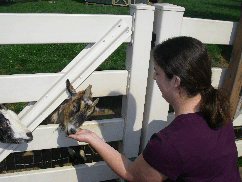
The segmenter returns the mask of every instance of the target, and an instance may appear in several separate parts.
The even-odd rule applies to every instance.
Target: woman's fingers
[[[78,129],[75,134],[71,134],[67,137],[69,137],[82,142],[87,142],[88,139],[92,133],[91,131],[84,129]]]

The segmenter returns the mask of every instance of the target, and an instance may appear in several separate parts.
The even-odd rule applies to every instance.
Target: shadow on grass
[[[40,1],[38,0],[0,0],[0,5],[2,5],[6,6],[18,3],[34,2]]]

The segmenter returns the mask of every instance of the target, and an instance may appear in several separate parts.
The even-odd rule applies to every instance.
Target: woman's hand
[[[90,143],[92,139],[93,138],[97,137],[95,133],[89,130],[83,129],[78,129],[75,134],[70,134],[68,137],[72,138],[81,142],[83,142]]]

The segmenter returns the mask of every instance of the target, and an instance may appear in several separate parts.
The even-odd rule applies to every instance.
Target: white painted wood
[[[166,3],[157,3],[159,4],[154,4],[155,6],[155,13],[154,26],[154,30],[153,30],[156,35],[156,41],[155,43],[156,45],[169,38],[179,36],[181,31],[182,22],[183,18],[183,13],[184,15],[185,8],[178,6]]]
[[[166,127],[168,124],[167,118],[168,116],[169,105],[162,96],[162,95],[156,83],[153,79],[154,71],[154,63],[151,57],[149,68],[148,85],[147,83],[146,97],[144,114],[142,131],[141,144],[141,150],[143,150],[153,133],[155,133]],[[171,37],[178,36],[180,33],[180,29],[185,8],[174,5],[163,3],[160,4],[155,4],[154,32],[156,35],[156,45]]]
[[[102,38],[90,48],[90,49],[85,55],[81,57],[82,59],[75,65],[64,74],[41,98],[29,111],[29,112],[22,117],[21,121],[27,126],[30,131],[32,131],[56,108],[68,97],[65,87],[65,82],[68,78],[72,84],[73,83],[74,88],[78,87],[112,52],[126,40],[131,34],[131,30],[124,21],[120,20],[110,28]],[[0,160],[2,160],[14,150],[19,145],[9,145],[8,149],[0,149]]]
[[[59,128],[57,124],[50,124],[48,125],[41,125],[36,128],[33,132],[33,141],[30,142],[26,145],[22,145],[15,150],[14,152],[18,152],[36,150],[48,149],[62,147],[64,147],[82,145],[86,143],[77,142],[77,141],[67,137],[65,133]],[[111,119],[87,121],[80,127],[83,129],[88,129],[96,133],[96,134],[107,142],[115,141],[119,141],[123,139],[123,135],[124,119],[120,118],[114,118],[116,119]]]
[[[234,41],[235,35],[237,28],[236,28],[238,23],[236,22],[223,21],[215,20],[204,19],[192,18],[186,18],[184,17],[183,19],[181,33],[182,36],[190,36],[198,39],[204,43],[209,44],[223,44],[228,45],[226,44],[232,45]]]
[[[239,112],[237,117],[235,118],[233,122],[233,126],[242,126],[242,110],[239,111],[241,112]]]
[[[221,44],[232,45],[235,35],[236,29],[238,22],[222,21],[218,20],[202,19],[196,18],[182,17],[185,10],[184,8],[175,5],[164,3],[155,4],[156,9],[155,14],[154,33],[156,33],[157,39],[161,39],[160,36],[164,36],[164,37],[168,38],[176,36],[190,36],[198,39],[207,44]],[[171,31],[167,31],[168,28]]]
[[[126,102],[123,106],[125,119],[125,126],[123,144],[123,153],[129,158],[133,157],[137,157],[139,151],[139,147],[143,116],[146,90],[149,64],[151,45],[152,34],[154,13],[154,7],[141,4],[136,5],[131,5],[131,15],[133,15],[133,19],[134,23],[132,39],[132,45],[129,45],[127,55],[127,68],[129,72],[129,76],[127,97]]]
[[[167,121],[167,125],[165,127],[169,125],[175,118],[175,113],[173,112],[169,113],[168,114]]]
[[[228,68],[221,68],[213,67],[212,70],[212,86],[216,88],[221,87],[223,84],[225,76],[227,69]]]
[[[26,13],[0,13],[0,44],[14,44],[55,43],[84,43],[97,42],[106,32],[107,28],[111,27],[120,20],[124,21],[127,26],[131,28],[132,26],[132,17],[125,15],[101,15],[69,14],[40,14],[36,13],[32,14]],[[129,36],[125,41],[130,41]]]
[[[26,107],[22,109],[22,110],[18,115],[18,116],[20,119],[20,121],[22,117],[27,113],[28,113],[29,110],[33,107],[36,102],[29,102]]]
[[[236,140],[236,144],[238,153],[238,157],[242,157],[242,140],[238,140],[237,142]]]
[[[1,174],[0,177],[0,182],[52,182],[56,181],[61,182],[96,182],[114,179],[118,178],[106,164],[105,162],[101,161],[101,162],[86,164],[77,165],[73,167],[71,166],[60,167],[45,169],[36,170],[30,171],[20,172],[5,174]]]
[[[24,102],[37,101],[44,95],[46,91],[50,89],[65,73],[62,72],[58,73],[52,73],[30,74],[26,75],[22,74],[16,75],[0,75],[0,86],[1,84],[0,93],[0,103],[9,103]],[[111,96],[122,95],[126,95],[127,77],[129,73],[125,70],[108,70],[104,71],[96,71],[81,84],[77,89],[77,91],[85,89],[90,83],[92,86],[93,97]]]

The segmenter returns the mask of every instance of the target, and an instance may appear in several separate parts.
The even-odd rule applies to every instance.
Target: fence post
[[[143,123],[142,131],[141,144],[140,148],[142,152],[145,147],[152,134],[159,131],[168,125],[168,116],[169,104],[164,100],[156,83],[153,79],[154,69],[154,63],[151,57],[150,63],[148,80],[147,89],[145,108]],[[153,32],[155,35],[156,39],[155,43],[156,45],[171,37],[179,36],[180,34],[181,26],[185,9],[185,8],[170,4],[163,3],[159,4],[154,4],[155,8],[154,27]]]
[[[171,4],[163,3],[159,4],[154,4],[155,8],[154,28],[154,32],[156,35],[156,45],[160,43],[169,38],[179,36],[181,31],[181,27],[183,19],[183,15],[185,10],[185,8],[175,5]]]
[[[137,157],[139,149],[140,139],[142,124],[144,107],[147,82],[150,55],[152,35],[154,14],[154,7],[142,4],[137,4],[135,5],[131,5],[130,9],[131,15],[133,15],[133,31],[131,43],[129,45],[127,51],[127,56],[126,67],[129,72],[129,77],[127,89],[127,95],[128,96],[124,97],[125,101],[123,106],[123,110],[125,122],[124,131],[123,145],[121,150],[123,154],[129,158]]]
[[[231,106],[231,115],[232,119],[235,119],[236,113],[240,111],[242,106],[238,105],[240,100],[242,89],[241,91],[242,85],[242,12],[241,10],[240,19],[239,24],[238,25],[232,52],[230,63],[227,71],[226,74],[223,87],[227,93],[228,94]],[[241,9],[242,11],[242,2],[241,4]]]

